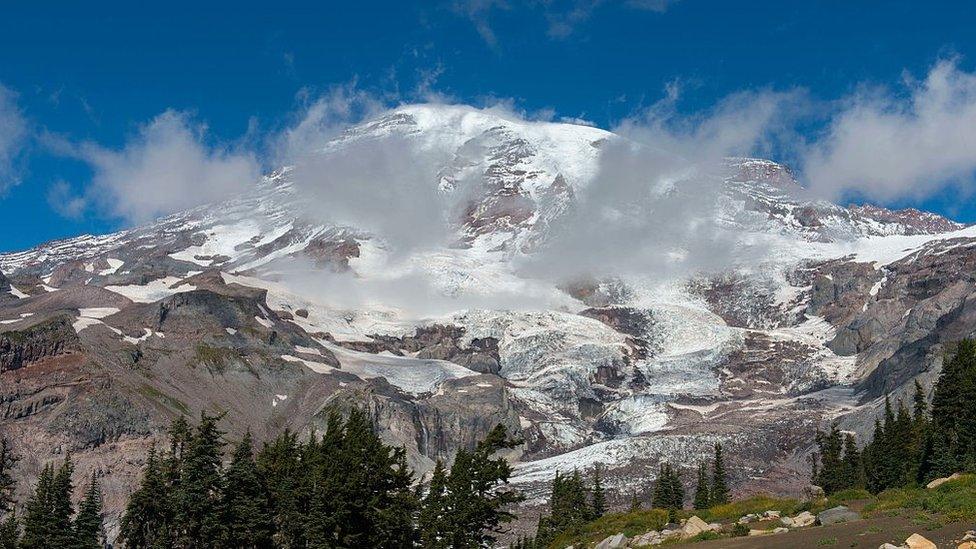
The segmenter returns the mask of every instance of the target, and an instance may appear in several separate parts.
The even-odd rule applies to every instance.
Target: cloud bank
[[[65,184],[56,184],[49,191],[49,199],[54,198],[63,204],[62,213],[77,217],[85,208],[93,205],[110,215],[135,223],[145,222],[160,216],[236,196],[255,184],[262,173],[253,153],[206,144],[206,127],[194,123],[188,114],[168,109],[146,124],[120,150],[110,149],[91,143],[79,145],[61,145],[66,152],[88,163],[93,171],[92,181],[82,197],[71,196]]]
[[[955,59],[939,61],[920,82],[906,77],[903,90],[874,89],[863,91],[843,100],[827,127],[825,134],[804,151],[801,164],[803,176],[816,194],[835,200],[851,196],[884,202],[902,199],[922,200],[952,185],[971,192],[976,168],[976,74],[962,71]]]

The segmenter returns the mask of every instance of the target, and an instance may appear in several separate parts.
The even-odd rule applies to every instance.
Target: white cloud
[[[16,102],[16,93],[0,84],[0,194],[19,183],[20,171],[20,162],[26,146],[28,137],[27,122]]]
[[[104,210],[107,214],[138,223],[188,208],[229,198],[252,186],[260,176],[260,168],[253,154],[206,144],[206,127],[194,123],[187,113],[168,110],[140,128],[138,133],[119,150],[108,149],[91,143],[71,148],[70,153],[89,163],[94,173],[91,183],[84,194],[84,200]],[[64,194],[67,188],[55,186],[51,192]],[[74,202],[68,213],[83,207]]]
[[[88,206],[88,202],[86,198],[73,192],[70,185],[64,181],[58,181],[49,187],[46,197],[49,205],[53,210],[64,217],[71,219],[78,219],[82,217]]]
[[[861,91],[840,102],[840,107],[829,123],[826,133],[805,151],[802,160],[802,172],[814,193],[834,200],[859,197],[885,202],[903,199],[923,199],[954,185],[967,189],[971,187],[976,166],[976,74],[961,70],[954,59],[937,62],[922,81],[905,80],[904,90],[877,90]]]

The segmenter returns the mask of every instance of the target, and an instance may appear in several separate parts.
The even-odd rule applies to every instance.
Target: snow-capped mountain
[[[247,196],[182,212],[147,225],[105,236],[82,236],[0,256],[0,370],[4,418],[0,427],[34,443],[34,466],[64,448],[133,480],[145,451],[174,415],[221,409],[233,436],[248,426],[256,436],[320,427],[328,405],[365,406],[387,439],[406,446],[413,465],[423,471],[502,422],[522,436],[515,482],[533,494],[556,470],[605,463],[612,473],[610,487],[643,487],[662,456],[692,466],[719,440],[731,448],[737,490],[793,491],[808,478],[804,459],[816,424],[838,417],[853,431],[865,428],[881,395],[901,392],[917,378],[929,385],[940,368],[943,345],[976,329],[973,311],[976,230],[930,213],[812,201],[787,167],[765,160],[733,157],[705,167],[677,170],[648,174],[649,197],[625,195],[624,202],[661,199],[707,188],[701,206],[731,243],[757,250],[719,268],[648,274],[609,265],[596,277],[541,276],[522,266],[542,256],[590,197],[609,194],[606,150],[641,148],[623,137],[588,126],[522,120],[470,107],[405,106],[341,133],[301,164],[265,177]],[[386,185],[406,202],[419,192],[446,229],[418,245],[398,250],[395,236],[375,230],[402,225],[330,219],[335,210],[334,178],[362,165],[376,182],[350,178],[349,185]],[[115,512],[127,486],[106,487]],[[653,243],[659,234],[635,234],[634,241]]]

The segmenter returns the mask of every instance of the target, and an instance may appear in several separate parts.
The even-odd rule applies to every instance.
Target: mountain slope
[[[173,215],[151,224],[110,235],[79,237],[0,257],[0,373],[4,414],[0,431],[32,448],[25,465],[31,471],[63,449],[71,449],[83,475],[94,467],[122,480],[107,488],[109,509],[116,513],[147,449],[174,416],[224,410],[231,437],[320,428],[326,406],[365,406],[385,439],[406,446],[412,465],[422,472],[502,422],[526,440],[517,453],[516,483],[538,496],[555,469],[606,464],[617,495],[648,486],[658,459],[669,458],[691,467],[719,440],[729,447],[737,490],[795,491],[807,481],[805,456],[816,424],[836,416],[858,433],[869,427],[879,395],[903,392],[917,378],[931,384],[947,344],[974,331],[972,265],[976,231],[929,213],[809,201],[788,168],[765,160],[739,158],[647,177],[651,202],[706,191],[695,207],[731,245],[754,251],[719,267],[649,272],[608,263],[600,276],[547,276],[536,269],[595,197],[618,194],[622,204],[646,199],[613,185],[606,154],[643,149],[625,138],[591,127],[517,120],[468,107],[407,106],[345,131],[303,163],[271,173],[247,196]],[[371,218],[369,206],[339,200],[343,184],[402,197],[404,209]],[[433,228],[419,214],[435,217],[444,230],[403,247],[397,236],[376,229]],[[631,234],[635,246],[660,244],[660,233]],[[361,219],[329,219],[348,205]],[[415,211],[406,211],[418,195],[430,203]],[[695,243],[678,241],[677,257]]]

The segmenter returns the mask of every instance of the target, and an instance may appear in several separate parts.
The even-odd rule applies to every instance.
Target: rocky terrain
[[[30,476],[46,462],[70,452],[82,477],[94,470],[105,477],[108,509],[116,514],[149,449],[176,415],[221,412],[232,441],[248,429],[260,439],[281,431],[320,429],[329,406],[360,406],[369,411],[384,439],[407,448],[411,464],[421,473],[502,422],[526,441],[510,458],[517,462],[515,482],[537,504],[555,470],[607,465],[611,502],[646,488],[662,457],[693,467],[720,440],[728,449],[736,491],[797,493],[806,483],[813,429],[835,418],[860,435],[867,432],[882,395],[902,396],[917,379],[929,388],[951,343],[976,331],[976,231],[930,213],[809,201],[788,168],[765,160],[732,158],[700,175],[716,193],[711,217],[737,239],[763,242],[763,253],[717,271],[646,277],[629,272],[589,279],[557,280],[526,275],[518,266],[541,252],[586,191],[601,184],[600,154],[625,138],[587,126],[516,121],[467,107],[410,106],[347,130],[318,153],[320,167],[356,148],[390,142],[425,154],[436,168],[428,185],[446,203],[451,239],[397,254],[388,241],[362,227],[328,222],[307,206],[316,191],[300,184],[301,168],[284,168],[268,176],[247,196],[181,213],[115,234],[72,238],[0,257],[0,432],[12,439]]]

